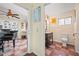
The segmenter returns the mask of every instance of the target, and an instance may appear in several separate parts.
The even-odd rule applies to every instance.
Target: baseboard
[[[53,43],[62,44],[62,42],[54,41],[53,42]]]
[[[58,44],[61,44],[62,46],[62,42],[56,41],[52,41]],[[68,43],[67,46],[69,46],[76,47],[74,45]]]
[[[79,53],[79,51],[76,51],[76,53]]]
[[[75,47],[75,46],[71,44],[67,44],[67,46],[70,46]]]

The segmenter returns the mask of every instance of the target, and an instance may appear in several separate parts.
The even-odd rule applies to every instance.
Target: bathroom
[[[75,41],[76,43],[74,34],[76,33],[76,28],[77,30],[76,25],[76,14],[75,5],[77,4],[67,4],[69,3],[65,4],[64,3],[62,4],[58,4],[54,3],[56,4],[48,4],[45,8],[45,14],[47,18],[46,17],[47,21],[47,32],[52,32],[53,34],[53,42],[56,42],[62,44],[63,47],[67,48],[69,45],[70,47],[73,46],[74,50],[76,50],[76,46],[79,46],[76,44],[75,46]]]

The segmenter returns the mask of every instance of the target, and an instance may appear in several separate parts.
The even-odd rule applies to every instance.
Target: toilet
[[[63,34],[61,38],[62,44],[65,48],[66,47],[68,42],[68,35],[64,34]]]

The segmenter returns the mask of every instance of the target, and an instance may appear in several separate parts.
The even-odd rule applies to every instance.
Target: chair
[[[4,45],[3,47],[4,44],[2,38],[4,36],[4,32],[0,32],[0,51],[4,52]]]
[[[48,49],[50,45],[53,44],[53,33],[51,32],[47,33],[45,33],[45,45]]]
[[[9,40],[13,40],[13,47],[15,47],[15,40],[17,36],[17,32],[16,31],[6,32],[2,31],[1,33],[0,31],[0,52],[2,50],[3,53],[4,51],[4,41],[8,41],[9,43]]]
[[[4,49],[3,42],[4,41],[0,40],[0,51],[4,52]]]
[[[15,49],[15,41],[17,37],[17,32],[14,32],[13,35],[13,39],[12,37],[13,42],[13,46]]]

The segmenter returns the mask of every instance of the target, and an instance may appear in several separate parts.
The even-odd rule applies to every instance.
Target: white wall
[[[22,35],[26,35],[27,37],[26,33],[27,35],[26,23],[25,21],[21,20],[19,21],[18,22],[18,28],[19,26],[18,33],[18,39],[22,39],[21,38]],[[24,23],[23,29],[21,23]],[[25,33],[24,34],[24,32],[25,32]]]
[[[67,34],[69,38],[68,44],[70,44],[74,45],[74,36],[73,38],[74,28],[75,16],[74,10],[72,10],[65,13],[60,15],[60,18],[63,18],[71,16],[72,18],[72,23],[69,25],[59,25],[57,24],[55,28],[53,25],[53,36],[54,34],[53,38],[54,36],[54,40],[61,42],[61,38],[63,35],[64,33],[66,35]]]
[[[75,31],[75,51],[79,53],[79,4],[76,4],[75,9],[76,14],[76,18]]]

